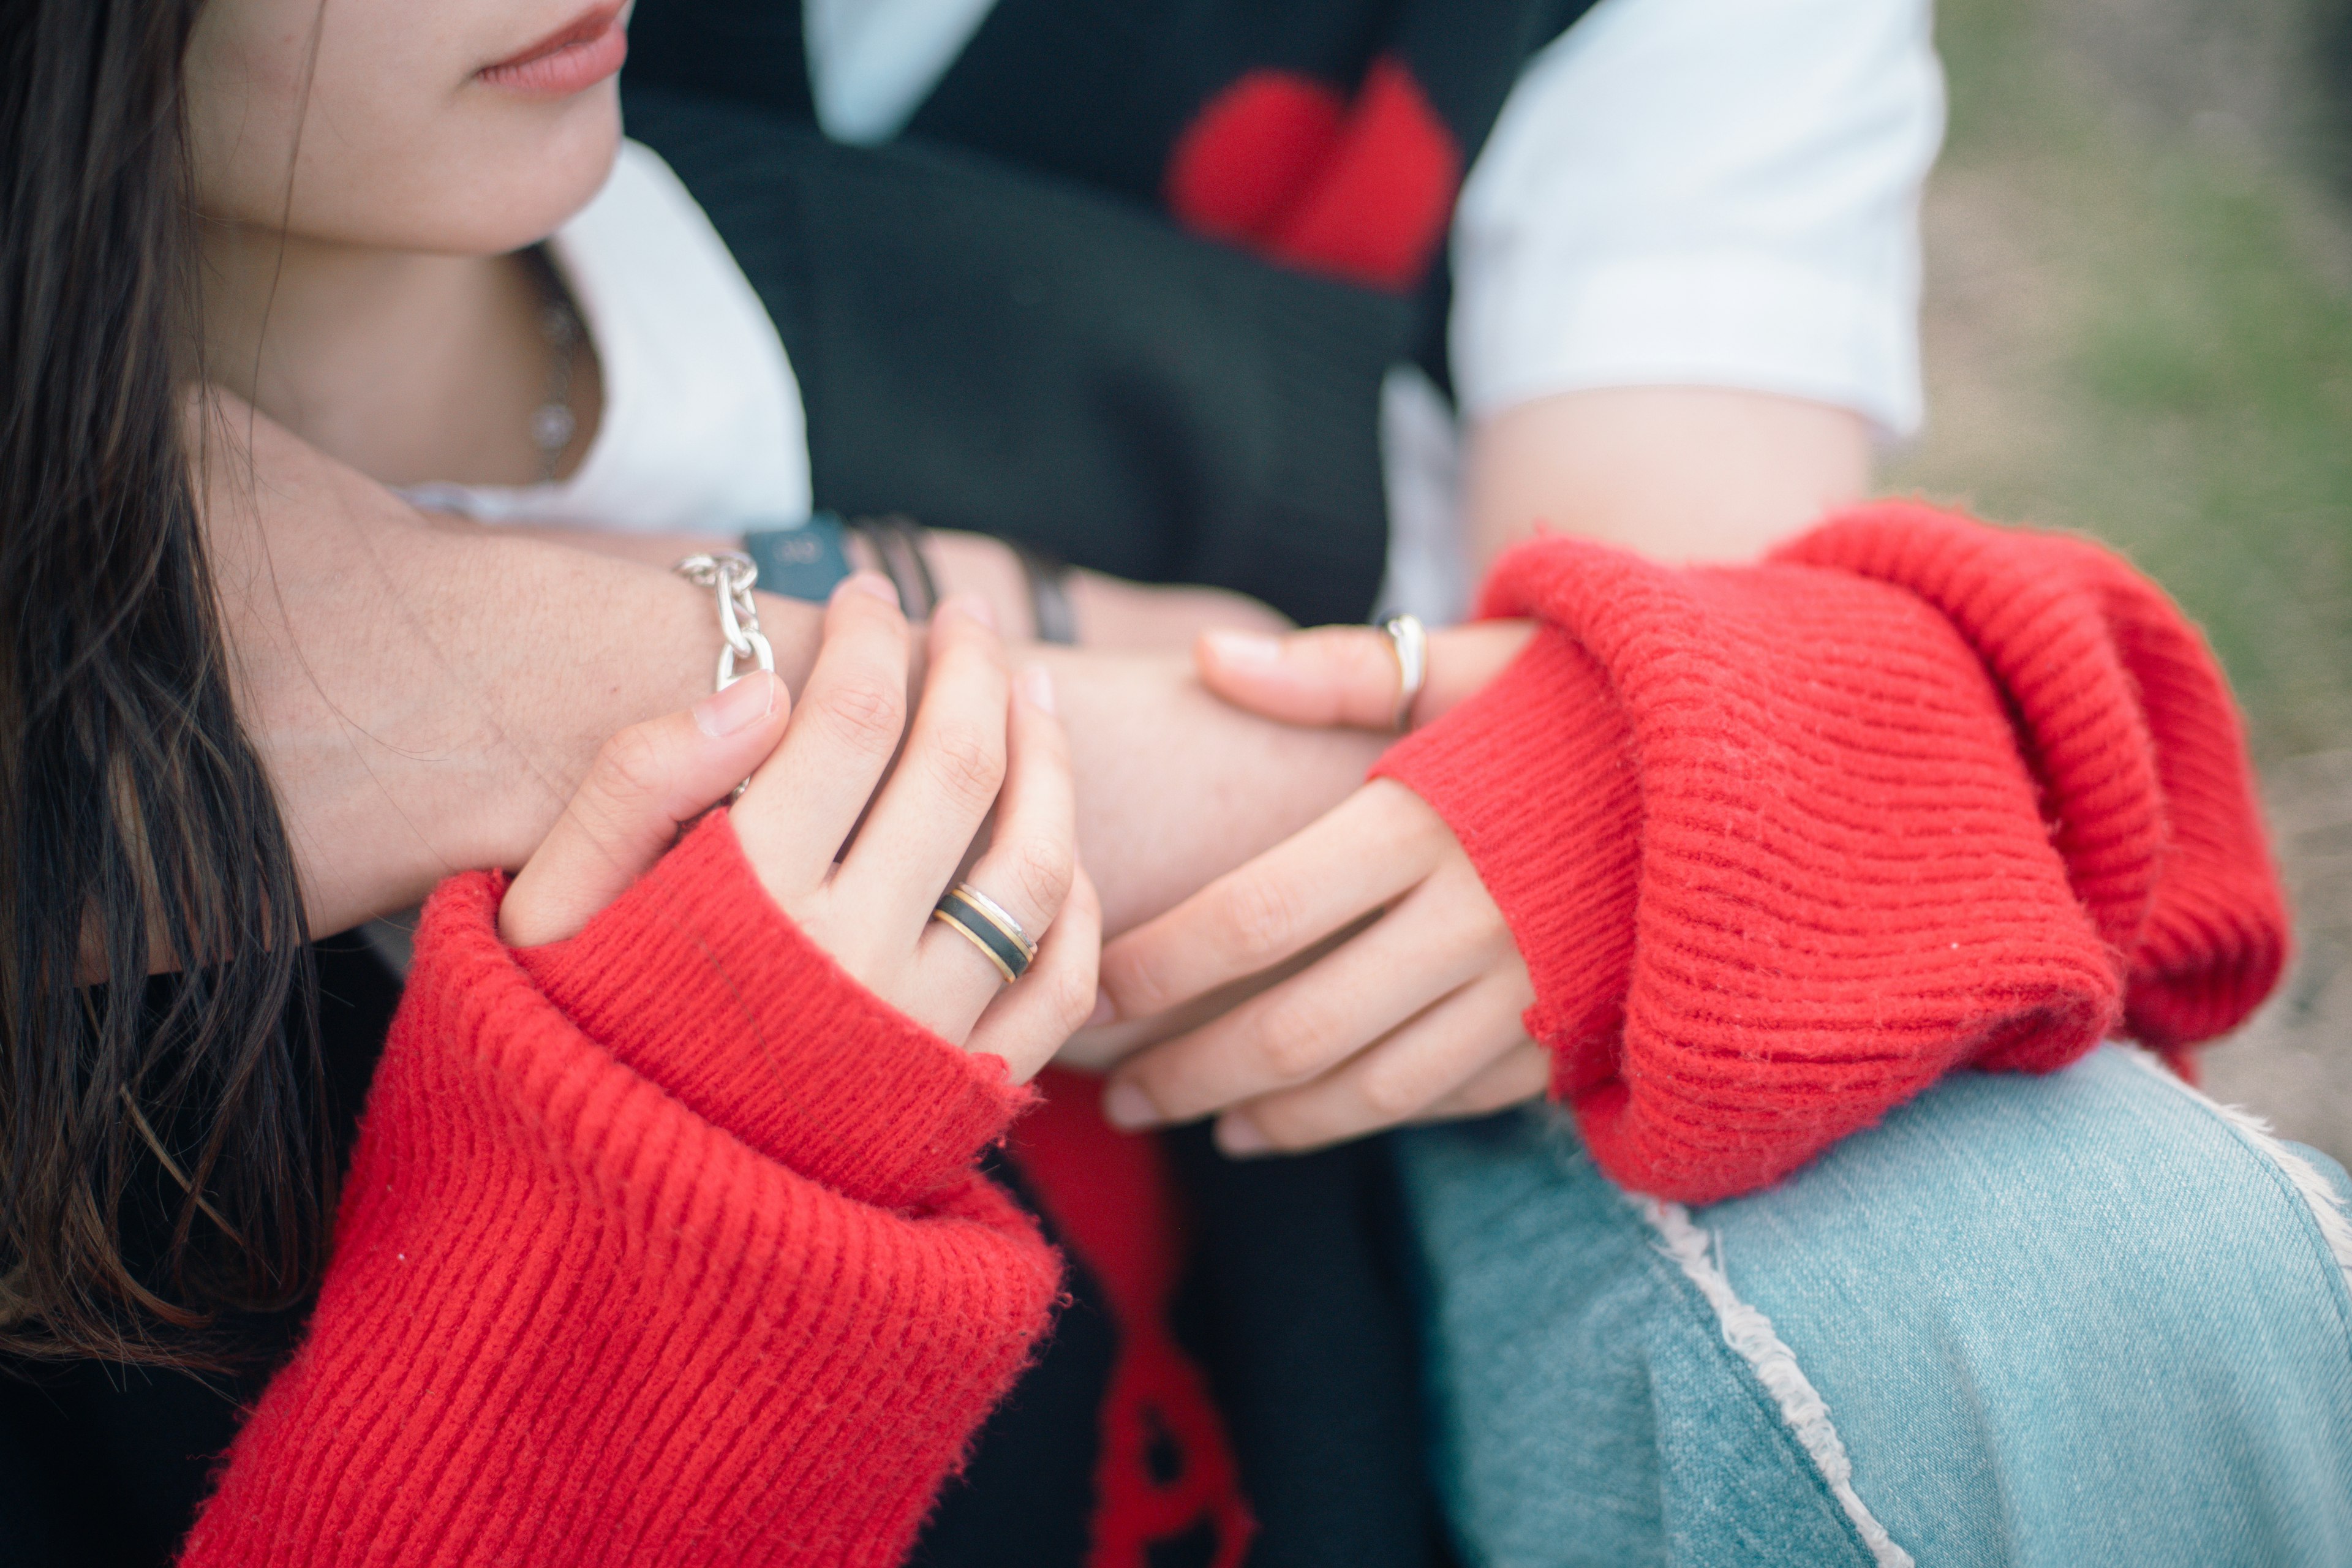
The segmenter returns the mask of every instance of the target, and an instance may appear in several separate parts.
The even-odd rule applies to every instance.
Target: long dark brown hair
[[[183,63],[201,0],[0,0],[0,1354],[217,1364],[220,1314],[297,1300],[318,1276],[333,1198],[296,865],[262,765],[237,721],[191,467],[196,361],[194,217]]]

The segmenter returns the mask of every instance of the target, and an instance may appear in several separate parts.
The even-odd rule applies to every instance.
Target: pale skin
[[[730,812],[731,829],[761,886],[781,910],[855,980],[952,1045],[1003,1058],[1015,1082],[1033,1077],[1093,1005],[1099,908],[1075,858],[1070,763],[1049,678],[1036,666],[1011,673],[1000,640],[969,598],[948,599],[933,623],[921,703],[905,725],[894,710],[867,710],[861,724],[845,725],[836,695],[846,688],[900,690],[908,684],[912,637],[887,581],[861,573],[841,586],[826,614],[824,640],[797,713],[782,681],[759,671],[677,713],[635,725],[612,739],[500,904],[499,933],[511,946],[531,946],[573,935],[657,860],[686,826],[750,780]],[[1033,965],[1010,986],[971,942],[929,917],[939,889],[955,875],[975,833],[992,812],[995,831],[969,876],[1001,892],[1006,909],[1039,939]]]
[[[189,49],[190,108],[201,213],[205,356],[216,393],[191,406],[202,490],[248,721],[272,769],[301,860],[312,929],[329,931],[415,902],[440,877],[472,865],[520,865],[543,837],[605,738],[622,727],[684,708],[709,682],[717,633],[710,598],[663,570],[698,540],[569,535],[622,553],[611,558],[417,512],[383,487],[427,478],[493,485],[538,477],[529,416],[547,388],[549,347],[535,323],[541,287],[516,253],[562,224],[602,186],[619,141],[617,97],[609,73],[561,92],[518,89],[507,63],[578,19],[581,0],[212,0]],[[1110,918],[1131,924],[1197,885],[1192,865],[1230,866],[1308,820],[1360,774],[1377,744],[1360,737],[1297,735],[1207,699],[1173,650],[1153,656],[1050,650],[1025,657],[1053,668],[1079,742],[1082,840],[1104,877]],[[1203,625],[1280,626],[1261,605],[1211,591],[1136,589],[1089,578],[1077,587],[1079,616],[1178,650]],[[969,540],[943,547],[946,586],[978,595],[1009,630],[1026,629],[1002,545]],[[817,608],[762,597],[781,673],[797,690],[817,647]],[[593,435],[597,389],[592,353],[574,368],[575,462]]]
[[[1238,1156],[1312,1148],[1410,1121],[1486,1113],[1544,1091],[1549,1060],[1520,1024],[1535,995],[1527,965],[1466,855],[1437,814],[1401,784],[1370,781],[1310,827],[1105,949],[1102,987],[1110,1012],[1128,1018],[1160,1015],[1297,957],[1371,916],[1360,930],[1247,1002],[1124,1061],[1106,1089],[1105,1110],[1117,1124],[1137,1128],[1214,1116],[1219,1146]],[[1868,474],[1868,433],[1856,416],[1819,405],[1741,393],[1658,388],[1572,395],[1520,406],[1478,427],[1471,444],[1468,502],[1482,565],[1541,524],[1680,561],[1742,562],[1862,492]],[[1277,639],[1210,632],[1197,648],[1202,681],[1234,704],[1290,721],[1386,729],[1399,696],[1397,663],[1378,632],[1328,627]],[[1429,681],[1413,718],[1428,722],[1500,670],[1524,642],[1528,628],[1501,622],[1433,637]]]
[[[215,405],[203,460],[208,536],[238,670],[241,710],[269,766],[302,871],[311,928],[323,933],[415,905],[441,878],[471,866],[520,866],[544,837],[605,741],[619,729],[686,708],[709,690],[719,639],[710,595],[662,569],[429,517],[240,405]],[[1377,736],[1295,729],[1236,710],[1204,691],[1182,655],[1022,647],[1018,658],[1050,670],[1072,741],[1080,850],[1102,889],[1106,920],[1131,926],[1306,824],[1349,790],[1381,747]],[[817,607],[761,595],[761,611],[786,684],[804,698],[823,613]]]
[[[206,363],[226,392],[199,409],[203,489],[247,719],[270,765],[302,864],[312,928],[329,931],[412,903],[449,870],[526,861],[617,730],[684,710],[707,686],[716,637],[708,595],[660,570],[683,542],[505,534],[417,514],[383,487],[423,478],[511,484],[538,476],[527,419],[548,381],[533,281],[513,253],[551,231],[602,184],[619,131],[610,79],[557,96],[509,91],[490,68],[573,18],[576,1],[213,0],[189,57],[204,238]],[[1478,1110],[1540,1090],[1539,1061],[1517,1027],[1527,976],[1465,859],[1428,808],[1393,784],[1355,785],[1385,738],[1348,722],[1393,700],[1395,673],[1380,644],[1327,635],[1285,645],[1203,640],[1195,670],[1180,656],[1034,649],[1019,659],[1049,669],[1071,734],[1077,843],[1113,932],[1152,921],[1212,878],[1273,852],[1106,952],[1105,999],[1130,1020],[1250,974],[1377,908],[1386,916],[1265,996],[1130,1060],[1114,1084],[1112,1108],[1138,1122],[1215,1115],[1234,1151],[1309,1146],[1417,1116]],[[1846,412],[1750,393],[1658,387],[1580,393],[1505,410],[1471,431],[1467,505],[1481,561],[1542,523],[1682,559],[1742,559],[1862,489],[1867,434]],[[1272,630],[1279,618],[1233,595],[1086,581],[1077,592],[1081,631],[1175,647],[1203,628]],[[807,692],[821,612],[764,596],[761,607],[800,714],[873,705],[872,689]],[[1015,635],[1028,628],[1010,557],[991,541],[946,542],[940,575]],[[1497,668],[1509,651],[1492,630],[1441,639],[1425,713]],[[593,434],[593,363],[576,367],[574,463]],[[1244,929],[1233,915],[1254,900],[1296,918]],[[1317,1026],[1272,1039],[1267,1016]],[[1416,963],[1367,963],[1408,948]]]

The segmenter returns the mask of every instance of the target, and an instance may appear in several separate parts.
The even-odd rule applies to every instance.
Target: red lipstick
[[[608,4],[597,6],[507,59],[482,68],[476,75],[480,81],[526,96],[549,99],[571,96],[615,75],[626,58],[626,33],[620,21],[623,5]]]

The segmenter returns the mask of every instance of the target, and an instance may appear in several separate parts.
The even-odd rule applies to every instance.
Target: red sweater
[[[1554,1094],[1573,1106],[1594,1159],[1624,1185],[1693,1203],[1725,1198],[1775,1180],[1959,1066],[2037,1072],[2065,1065],[2118,1028],[2172,1056],[2239,1023],[2276,983],[2287,927],[2238,721],[2222,677],[2199,635],[2153,584],[2087,541],[2014,531],[1899,501],[1858,510],[1799,539],[1761,567],[1674,570],[1578,540],[1541,539],[1508,554],[1486,588],[1485,614],[1539,616],[1548,626],[1502,677],[1377,766],[1433,803],[1465,847],[1518,941],[1538,993],[1527,1026],[1554,1050]]]
[[[332,1262],[305,1342],[249,1418],[185,1547],[187,1564],[728,1563],[891,1564],[900,1562],[939,1485],[1024,1361],[1057,1289],[1058,1262],[1027,1219],[971,1165],[1024,1101],[993,1058],[965,1056],[872,998],[796,931],[758,886],[721,812],[574,940],[517,954],[497,938],[498,877],[455,878],[428,904],[407,994],[377,1071],[340,1214]]]
[[[243,1429],[186,1548],[187,1563],[892,1563],[1047,1320],[1058,1264],[1032,1225],[971,1167],[1029,1097],[855,986],[766,900],[719,813],[575,940],[517,954],[497,940],[498,877],[456,878],[428,906],[408,994],[377,1072],[310,1336]],[[1382,760],[1452,824],[1513,928],[1538,989],[1528,1016],[1598,1160],[1629,1184],[1698,1202],[1771,1181],[1960,1064],[2046,1071],[2121,1026],[2169,1051],[2231,1026],[2271,987],[2284,955],[2284,924],[2234,714],[2210,655],[2160,593],[2096,547],[1889,505],[1832,522],[1759,569],[1676,571],[1562,539],[1515,552],[1489,585],[1486,608],[1549,624],[1500,680]],[[1178,1226],[1150,1142],[1118,1142],[1083,1101],[1066,1096],[1025,1127],[1021,1156],[1052,1213],[1110,1288],[1120,1347],[1105,1410],[1095,1563],[1141,1568],[1150,1541],[1191,1519],[1218,1520],[1219,1564],[1237,1562],[1250,1531],[1212,1405],[1161,1322]],[[1196,1458],[1173,1483],[1147,1474],[1147,1405]]]

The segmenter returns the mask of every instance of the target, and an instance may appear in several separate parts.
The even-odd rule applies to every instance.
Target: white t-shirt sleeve
[[[1769,391],[1856,409],[1889,435],[1914,432],[1922,416],[1917,334],[1919,194],[1942,137],[1944,94],[1925,0],[1605,0],[1524,70],[1465,187],[1454,230],[1453,367],[1462,409],[1475,417],[1553,393],[1608,386],[1697,384]]]

